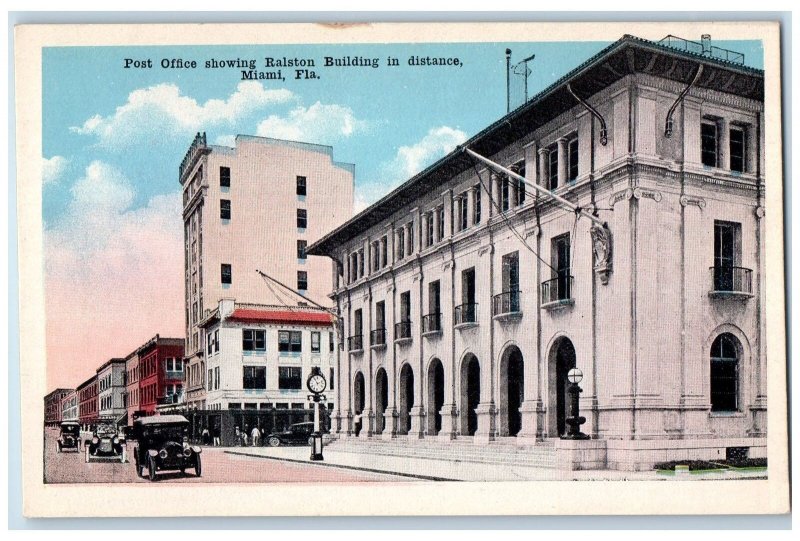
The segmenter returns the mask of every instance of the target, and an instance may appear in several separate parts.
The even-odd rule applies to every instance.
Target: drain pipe
[[[703,72],[703,64],[700,64],[692,80],[679,95],[676,100],[670,108],[667,114],[664,134],[666,138],[670,138],[673,132],[673,114],[677,107],[683,100],[691,88],[696,84]]]
[[[572,89],[570,84],[568,83],[566,88],[570,94],[600,122],[600,141],[601,145],[606,146],[607,144],[607,128],[606,123],[602,115],[594,108],[584,100],[579,97]]]

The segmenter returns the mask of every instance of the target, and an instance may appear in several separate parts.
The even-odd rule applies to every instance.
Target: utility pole
[[[507,113],[510,112],[510,60],[512,52],[510,48],[506,48],[506,72],[507,78],[506,76],[507,88]]]

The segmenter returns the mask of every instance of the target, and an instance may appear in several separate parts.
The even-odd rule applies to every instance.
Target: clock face
[[[326,381],[324,377],[320,374],[313,374],[308,380],[307,384],[310,391],[316,393],[321,393],[325,390],[326,386]]]

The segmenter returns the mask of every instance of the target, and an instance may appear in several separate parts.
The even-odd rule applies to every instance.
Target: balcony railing
[[[541,284],[541,300],[542,306],[566,304],[572,301],[572,292],[573,276],[564,274],[550,280],[546,281]]]
[[[710,268],[712,276],[712,295],[726,296],[727,295],[735,296],[739,295],[748,296],[752,295],[752,270],[747,268],[731,266],[716,266]]]
[[[395,340],[412,339],[411,330],[411,321],[402,321],[395,324],[394,329],[394,334]]]
[[[363,350],[363,335],[355,335],[348,338],[348,351],[359,351]]]
[[[478,303],[466,303],[455,307],[454,312],[454,326],[470,323],[477,323],[477,313]]]
[[[441,313],[432,313],[427,315],[423,316],[422,321],[422,330],[423,334],[438,332],[442,332],[441,319]]]
[[[386,344],[386,333],[385,328],[380,328],[371,331],[370,336],[370,342],[371,346],[382,346]]]
[[[493,316],[500,316],[521,313],[521,308],[520,303],[521,293],[519,290],[511,290],[493,296]]]

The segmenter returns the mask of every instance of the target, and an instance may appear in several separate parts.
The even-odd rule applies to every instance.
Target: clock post
[[[314,404],[314,431],[311,436],[311,454],[310,459],[313,461],[320,461],[324,460],[322,451],[323,447],[320,423],[320,402],[326,400],[325,395],[321,394],[326,390],[327,383],[318,366],[314,367],[307,381],[307,388],[312,394],[308,396],[309,400],[313,400]]]

